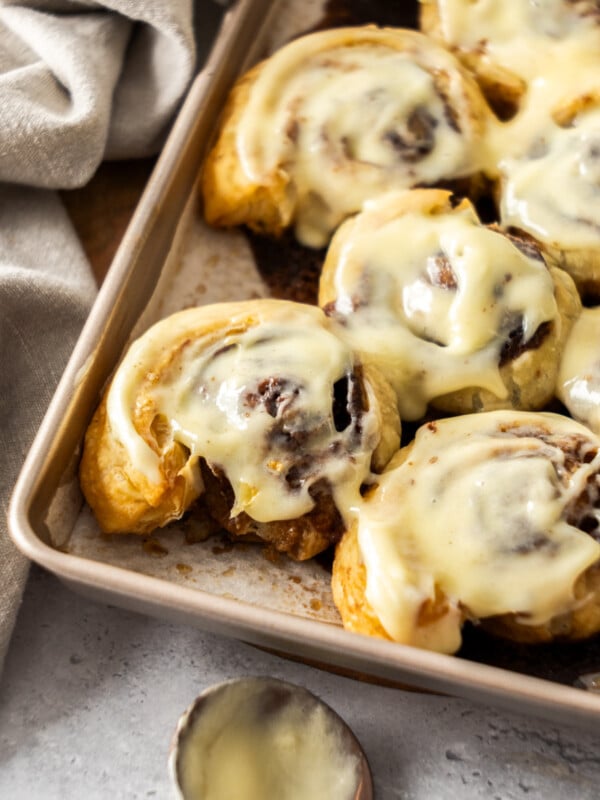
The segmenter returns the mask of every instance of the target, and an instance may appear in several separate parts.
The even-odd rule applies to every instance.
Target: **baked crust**
[[[161,479],[160,483],[151,483],[134,465],[126,450],[119,441],[115,440],[107,415],[105,394],[86,432],[79,475],[82,489],[102,531],[108,533],[124,533],[131,532],[146,534],[179,518],[202,492],[201,480],[187,480],[182,471],[186,465],[189,455],[183,447],[174,443],[170,449],[162,454]]]
[[[352,526],[345,533],[336,547],[332,570],[332,579],[331,583],[334,602],[340,614],[344,628],[355,633],[391,640],[366,597],[367,574],[360,552],[356,527]]]
[[[237,154],[237,131],[248,103],[252,87],[265,68],[265,62],[261,62],[240,78],[231,90],[220,121],[217,139],[205,160],[202,172],[202,192],[205,218],[209,224],[219,227],[230,227],[244,224],[260,233],[267,233],[277,236],[291,224],[295,201],[290,177],[283,168],[278,168],[268,175],[263,176],[260,183],[249,179],[242,162]]]
[[[596,303],[600,298],[600,242],[598,247],[580,248],[558,247],[545,243],[540,243],[548,260],[552,264],[557,268],[567,273],[572,279],[579,293],[582,298],[590,298]]]

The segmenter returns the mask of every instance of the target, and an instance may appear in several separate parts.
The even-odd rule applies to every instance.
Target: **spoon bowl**
[[[338,800],[373,800],[373,785],[368,761],[355,735],[339,715],[307,689],[287,682],[265,677],[253,677],[228,681],[209,688],[196,699],[180,718],[174,738],[169,761],[172,778],[180,800],[220,800],[234,796],[242,800],[302,800],[334,797]]]

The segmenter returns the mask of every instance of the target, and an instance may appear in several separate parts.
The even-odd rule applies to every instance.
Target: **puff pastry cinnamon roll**
[[[589,637],[600,629],[600,439],[583,426],[558,414],[497,411],[442,420],[421,426],[412,445],[402,449],[358,508],[356,521],[337,547],[333,571],[333,594],[346,628],[442,652],[455,652],[461,645],[461,629],[467,619],[514,640],[530,642]]]
[[[326,244],[332,231],[346,216],[359,210],[366,199],[394,187],[404,188],[459,180],[468,185],[480,172],[482,137],[489,112],[476,84],[453,56],[417,31],[365,27],[321,31],[293,41],[246,74],[234,88],[227,105],[216,144],[208,156],[203,170],[203,191],[206,219],[214,225],[247,225],[258,231],[276,235],[293,225],[301,243],[318,248]]]
[[[584,308],[572,328],[561,359],[557,380],[557,395],[573,417],[586,425],[600,435],[600,307]]]
[[[298,559],[309,558],[339,538],[344,527],[340,510],[351,502],[371,469],[381,469],[399,445],[399,423],[391,389],[371,368],[362,369],[350,349],[331,332],[328,321],[319,308],[278,300],[259,300],[187,309],[157,323],[133,344],[124,357],[87,431],[80,473],[84,493],[103,531],[144,533],[180,517],[201,494],[210,514],[233,534],[257,537]]]
[[[549,122],[532,139],[529,148],[519,156],[505,158],[501,161],[500,218],[503,226],[524,231],[536,238],[553,261],[571,274],[581,293],[600,295],[600,105],[577,115],[566,128]]]
[[[545,0],[541,2],[528,2],[524,0],[421,0],[421,27],[424,32],[448,46],[475,74],[487,97],[502,118],[510,117],[524,101],[547,110],[567,96],[572,95],[574,86],[580,91],[590,68],[597,73],[600,38],[600,12],[597,3],[589,0]]]
[[[422,418],[429,404],[450,413],[510,407],[527,409],[540,408],[553,398],[559,355],[573,320],[580,310],[580,300],[570,277],[558,269],[548,269],[538,249],[529,242],[508,236],[504,232],[481,223],[472,205],[466,199],[455,206],[451,194],[441,190],[415,190],[389,194],[367,203],[363,211],[343,224],[336,233],[325,258],[318,301],[340,325],[340,333],[367,363],[376,364],[396,389],[401,417],[409,421]]]

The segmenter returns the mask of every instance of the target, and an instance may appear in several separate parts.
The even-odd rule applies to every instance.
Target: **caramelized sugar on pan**
[[[414,28],[418,28],[418,2],[391,2],[383,0],[329,0],[326,5],[323,27],[330,27],[346,25],[359,25],[372,23],[382,25]]]
[[[325,254],[324,250],[310,250],[297,242],[292,232],[287,231],[279,239],[260,235],[246,229],[246,235],[254,256],[257,268],[273,297],[283,299],[312,304],[317,304],[318,285],[319,277]]]

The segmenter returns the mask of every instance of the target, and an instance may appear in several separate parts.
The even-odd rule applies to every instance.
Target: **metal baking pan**
[[[158,318],[183,306],[274,293],[273,287],[257,266],[251,245],[241,232],[211,231],[204,224],[197,204],[196,181],[203,157],[228,90],[240,72],[293,34],[333,20],[395,24],[410,24],[416,18],[416,3],[353,2],[355,19],[341,1],[307,3],[300,0],[240,0],[226,15],[207,65],[195,81],[129,227],[22,470],[9,509],[10,533],[19,549],[78,592],[126,608],[189,623],[327,667],[416,688],[459,695],[570,724],[595,727],[600,719],[600,696],[575,687],[577,676],[600,668],[600,640],[569,647],[522,648],[469,633],[458,656],[448,656],[344,632],[330,596],[328,565],[319,559],[299,564],[286,559],[268,560],[259,547],[246,544],[232,546],[223,538],[197,542],[188,522],[177,523],[151,537],[101,536],[81,496],[76,476],[82,438],[105,383],[129,340]]]

